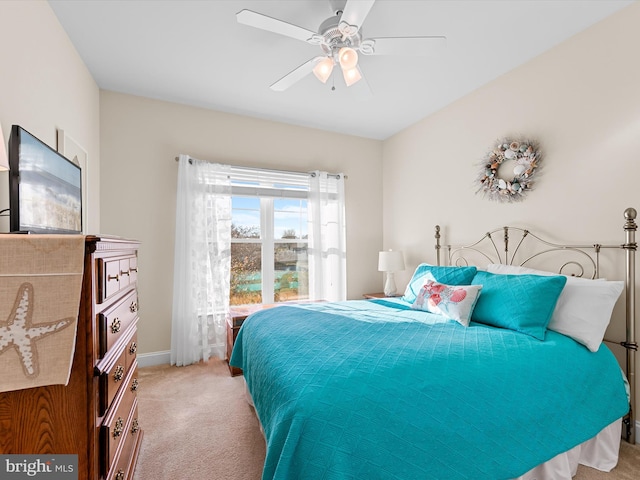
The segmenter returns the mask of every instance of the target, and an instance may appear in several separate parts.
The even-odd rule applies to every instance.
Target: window
[[[230,277],[230,305],[237,305],[301,300],[309,298],[308,237],[307,201],[308,193],[308,175],[274,172],[236,172],[232,176],[231,270]]]
[[[209,358],[211,352],[224,359],[225,351],[225,322],[230,304],[242,304],[246,302],[269,302],[296,299],[339,301],[346,300],[346,245],[344,202],[344,175],[324,172],[299,173],[253,169],[207,162],[180,155],[176,211],[176,228],[171,364],[186,365]]]

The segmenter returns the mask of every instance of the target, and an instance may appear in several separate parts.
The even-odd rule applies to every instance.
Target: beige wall
[[[88,195],[88,227],[90,231],[98,231],[100,226],[99,201],[99,89],[46,1],[0,1],[0,66],[0,122],[7,143],[12,124],[20,125],[56,150],[56,129],[62,129],[88,152],[89,162]],[[8,173],[0,171],[0,209],[9,208],[8,189]],[[0,217],[0,232],[7,232],[9,228],[8,217]]]
[[[382,213],[381,142],[309,129],[104,91],[100,94],[102,213],[102,232],[141,239],[139,286],[141,310],[139,341],[141,353],[167,351],[170,347],[173,275],[175,208],[177,172],[176,156],[182,153],[201,159],[236,165],[303,171],[316,169],[346,173],[348,297],[359,298],[362,293],[381,290],[382,276],[377,271],[377,253],[382,244]]]
[[[383,143],[383,211],[384,245],[406,250],[409,267],[400,277],[405,283],[419,261],[434,262],[433,225],[440,224],[453,241],[471,241],[491,229],[505,225],[528,226],[554,239],[580,242],[623,243],[623,212],[626,207],[640,208],[640,65],[637,61],[640,42],[640,4],[636,3],[531,61],[389,139]],[[508,204],[492,202],[476,194],[476,182],[481,160],[499,138],[521,135],[541,141],[544,158],[537,183],[522,203]],[[624,326],[610,327],[612,337],[624,339]]]

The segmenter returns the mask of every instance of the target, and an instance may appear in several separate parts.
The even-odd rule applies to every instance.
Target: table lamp
[[[388,250],[379,252],[378,271],[384,272],[386,277],[385,279],[384,292],[385,296],[390,297],[396,295],[397,291],[394,277],[394,273],[405,269],[403,254],[401,251]]]

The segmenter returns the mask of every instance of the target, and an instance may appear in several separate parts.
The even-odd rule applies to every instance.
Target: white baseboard
[[[138,367],[145,367],[166,364],[170,364],[170,351],[162,351],[158,352],[139,354],[137,356]]]

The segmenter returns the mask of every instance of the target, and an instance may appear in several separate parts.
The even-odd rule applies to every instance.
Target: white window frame
[[[274,198],[293,199],[304,199],[308,201],[309,192],[308,181],[309,175],[303,173],[281,172],[268,170],[248,169],[240,167],[232,167],[231,184],[232,197],[251,197],[260,199],[260,238],[232,238],[231,243],[261,243],[261,258],[262,300],[263,304],[275,303],[275,244],[280,243],[309,243],[308,238],[290,239],[274,239],[274,233],[275,217]],[[257,185],[234,185],[233,180],[257,183]],[[296,185],[301,189],[294,189],[280,188],[275,185]]]

